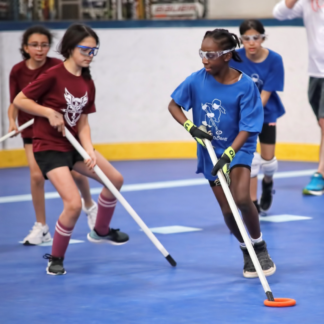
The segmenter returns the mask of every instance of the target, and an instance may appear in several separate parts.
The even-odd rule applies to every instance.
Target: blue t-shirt
[[[266,59],[260,63],[254,63],[246,57],[246,52],[244,48],[237,50],[243,62],[237,62],[233,60],[230,61],[230,66],[241,71],[250,76],[257,86],[260,92],[263,90],[271,92],[270,97],[264,109],[264,123],[269,123],[276,122],[277,118],[281,117],[285,112],[283,105],[276,91],[283,91],[284,87],[284,70],[282,58],[280,55],[270,50]]]
[[[218,158],[222,155],[225,149],[232,145],[234,140],[240,131],[248,131],[250,136],[240,150],[250,154],[254,153],[256,149],[257,137],[262,130],[263,122],[263,108],[259,92],[252,79],[243,73],[241,79],[236,83],[229,85],[225,85],[217,82],[213,76],[206,72],[204,68],[188,76],[176,89],[171,96],[177,104],[187,111],[192,108],[193,118],[194,124],[198,126],[205,125],[208,131],[212,131],[213,137],[212,143]],[[197,145],[198,166],[197,173],[203,173],[207,179],[211,179],[210,173],[213,166],[207,150],[200,145]]]

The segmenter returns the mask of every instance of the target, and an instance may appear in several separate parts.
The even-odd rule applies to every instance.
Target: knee
[[[118,172],[114,177],[114,186],[119,190],[120,190],[124,182],[124,179],[122,175]]]
[[[245,195],[240,196],[240,194],[235,200],[237,207],[242,211],[247,211],[249,209],[251,201],[251,198]]]
[[[65,202],[64,203],[64,209],[67,214],[72,218],[78,218],[81,212],[82,208],[81,200],[80,197],[78,197]]]
[[[44,186],[45,178],[44,180],[43,174],[39,171],[31,171],[30,175],[31,179],[31,181],[32,185],[39,186]]]
[[[264,173],[264,175],[271,177],[272,177],[277,170],[278,168],[278,162],[275,156],[270,160],[266,160],[262,159],[262,169]]]

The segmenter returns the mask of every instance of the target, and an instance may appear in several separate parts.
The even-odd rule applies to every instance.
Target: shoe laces
[[[119,231],[121,230],[119,228],[117,229],[110,228],[109,233],[109,234],[113,234],[118,232]]]
[[[46,253],[47,254],[43,255],[43,258],[50,261],[61,261],[65,258],[61,257],[55,257],[50,254]]]
[[[50,254],[46,253],[47,254],[43,255],[43,259],[46,259],[51,261],[53,258],[54,257]]]

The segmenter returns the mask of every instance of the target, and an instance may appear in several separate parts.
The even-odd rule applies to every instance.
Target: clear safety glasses
[[[225,54],[234,50],[236,49],[234,48],[231,49],[222,51],[210,52],[205,52],[200,49],[199,51],[199,55],[202,59],[204,58],[208,60],[215,60],[221,56]]]
[[[36,43],[30,43],[26,44],[30,47],[32,47],[34,49],[46,49],[50,47],[49,43],[40,43],[42,44]]]
[[[266,36],[265,34],[257,34],[255,35],[241,35],[241,40],[244,42],[251,41],[255,41],[264,40]]]
[[[75,46],[78,48],[79,48],[80,53],[85,56],[92,56],[90,55],[96,56],[98,53],[99,47],[91,47],[79,45]]]

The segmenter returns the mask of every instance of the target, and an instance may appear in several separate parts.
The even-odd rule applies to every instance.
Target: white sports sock
[[[251,240],[252,244],[259,243],[263,240],[262,237],[262,232],[260,236],[260,237],[256,239],[253,239],[251,236]]]
[[[246,248],[246,244],[243,242],[242,244],[241,242],[239,243],[241,247]]]

